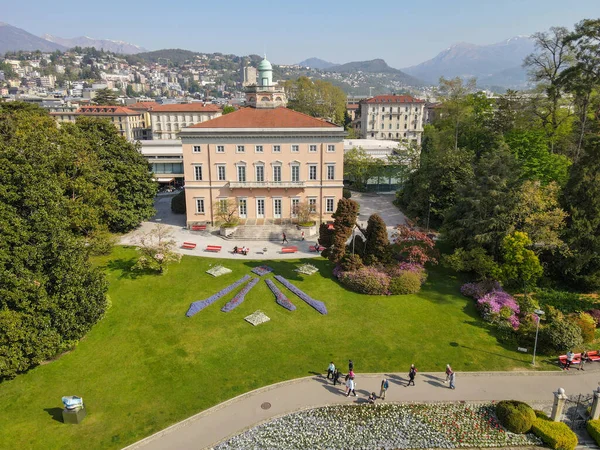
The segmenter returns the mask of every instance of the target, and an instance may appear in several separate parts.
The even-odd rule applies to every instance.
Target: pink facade
[[[294,204],[306,202],[314,206],[316,221],[329,221],[342,195],[343,181],[343,145],[344,129],[332,124],[281,108],[273,109],[269,115],[280,114],[276,121],[261,125],[264,114],[249,118],[254,110],[250,108],[182,130],[182,137],[187,215],[187,224],[215,222],[214,211],[215,205],[222,199],[235,199],[238,205],[238,213],[241,219],[294,219]],[[244,128],[235,128],[235,115],[240,113],[240,124]]]

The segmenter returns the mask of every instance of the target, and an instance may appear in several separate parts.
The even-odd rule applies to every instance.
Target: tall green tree
[[[103,88],[96,91],[96,93],[93,99],[94,104],[99,105],[117,105],[117,96],[115,92],[111,89],[107,88]]]
[[[522,287],[526,295],[529,288],[535,285],[540,276],[542,275],[543,269],[538,258],[534,252],[529,248],[532,244],[527,234],[519,231],[515,231],[505,237],[502,243],[503,263],[501,267],[502,276],[505,283],[510,285]]]
[[[579,288],[590,289],[600,289],[600,138],[590,138],[585,144],[582,156],[571,168],[569,180],[564,190],[562,201],[563,207],[568,214],[564,239],[571,253],[563,259],[561,266],[561,273],[566,280]]]
[[[369,179],[375,176],[382,170],[384,163],[381,159],[372,158],[364,149],[360,148],[353,148],[344,154],[344,174],[345,178],[350,179],[353,183],[353,188],[360,190],[365,190]]]
[[[326,81],[320,80],[312,80],[304,76],[294,80],[287,80],[284,85],[288,99],[288,108],[313,116],[326,119],[340,125],[344,125],[344,119],[346,111],[346,95],[343,90]]]
[[[454,145],[454,149],[457,150],[459,145],[459,133],[466,117],[471,113],[472,105],[467,98],[469,94],[474,91],[476,84],[475,78],[465,81],[459,77],[452,79],[448,79],[441,77],[439,81],[438,94],[442,103],[442,113],[443,121],[447,121],[452,129],[452,133]]]
[[[359,204],[352,200],[343,198],[338,201],[336,212],[332,216],[334,219],[334,225],[332,244],[328,253],[328,257],[332,262],[337,263],[344,257],[346,250],[346,244],[351,236],[357,220],[359,211]]]
[[[382,218],[377,214],[373,214],[368,218],[367,227],[364,234],[366,238],[363,259],[367,265],[371,265],[378,262],[380,263],[384,263],[388,262],[391,256],[390,249],[390,244],[386,225]]]

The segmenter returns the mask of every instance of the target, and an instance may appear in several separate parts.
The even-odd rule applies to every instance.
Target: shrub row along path
[[[451,391],[445,383],[445,373],[417,373],[415,386],[405,387],[408,381],[407,373],[383,374],[356,374],[356,396],[345,397],[343,384],[334,386],[331,381],[320,375],[279,383],[244,394],[189,418],[126,448],[130,450],[139,448],[144,450],[187,449],[197,449],[208,448],[225,439],[257,424],[302,409],[338,404],[364,403],[370,392],[379,393],[380,381],[387,377],[390,383],[385,402],[401,402],[416,401],[423,402],[446,401],[485,401],[515,399],[527,402],[553,402],[553,393],[562,386],[568,395],[575,395],[580,393],[591,394],[594,389],[598,388],[600,372],[590,363],[585,372],[574,370],[567,372],[481,372],[456,373],[456,389]],[[267,410],[260,407],[265,403],[272,405]]]

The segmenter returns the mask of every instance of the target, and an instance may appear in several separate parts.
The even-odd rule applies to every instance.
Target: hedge
[[[575,433],[563,422],[552,422],[542,411],[535,411],[537,417],[532,426],[531,431],[545,443],[549,447],[556,450],[574,450],[578,443],[578,439]]]
[[[528,404],[514,400],[500,401],[496,407],[496,414],[500,422],[505,428],[514,433],[521,434],[528,432],[536,419],[536,415],[533,410]]]
[[[587,430],[590,435],[594,440],[596,444],[600,446],[600,420],[596,419],[597,420],[589,420],[587,423]]]

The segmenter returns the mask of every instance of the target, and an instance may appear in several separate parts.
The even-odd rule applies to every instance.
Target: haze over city
[[[47,33],[67,38],[82,36],[127,41],[151,50],[166,48],[181,48],[195,51],[231,53],[239,55],[267,53],[271,61],[280,64],[292,64],[314,56],[336,63],[383,58],[393,67],[402,68],[427,60],[454,43],[467,42],[480,45],[491,44],[519,35],[527,35],[556,26],[570,27],[583,18],[600,16],[600,2],[593,0],[581,0],[568,7],[561,0],[507,0],[502,2],[466,0],[455,2],[436,0],[428,2],[398,2],[384,0],[371,7],[366,3],[353,0],[344,3],[310,0],[260,6],[255,3],[236,0],[225,2],[188,2],[169,4],[152,0],[142,6],[138,4],[111,0],[102,3],[102,7],[70,0],[61,1],[60,5],[42,0],[32,0],[25,9],[3,0],[1,20],[40,36]]]

